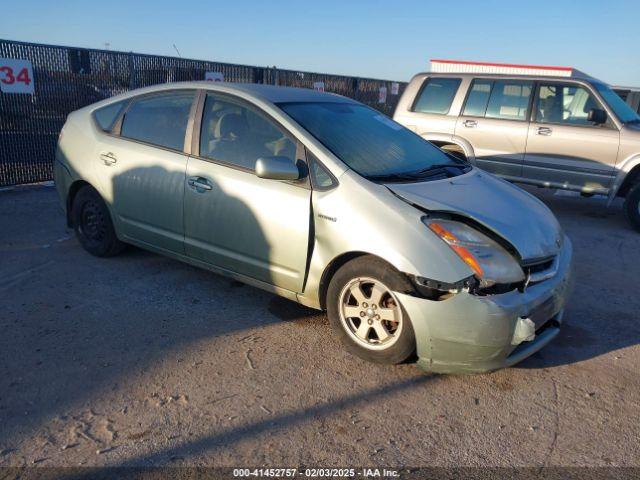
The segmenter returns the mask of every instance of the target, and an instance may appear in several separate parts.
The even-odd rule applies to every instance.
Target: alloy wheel
[[[401,335],[403,324],[403,317],[399,302],[391,290],[380,281],[370,278],[358,278],[349,282],[342,290],[340,296],[340,317],[344,328],[351,338],[366,348],[374,350],[383,350],[394,344]]]

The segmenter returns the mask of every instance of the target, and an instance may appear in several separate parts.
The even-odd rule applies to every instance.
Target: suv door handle
[[[472,128],[477,126],[477,121],[468,119],[463,122],[463,125],[468,128]]]
[[[549,136],[552,134],[552,129],[547,127],[538,127],[537,129],[537,133],[538,135]]]
[[[104,164],[108,166],[115,164],[117,161],[117,157],[111,152],[100,153],[100,157]]]
[[[208,180],[202,177],[192,177],[188,179],[188,185],[198,191],[205,190],[207,191],[212,190],[212,185],[208,181]]]

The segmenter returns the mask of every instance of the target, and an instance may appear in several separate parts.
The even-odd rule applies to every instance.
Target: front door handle
[[[477,126],[477,121],[468,119],[463,122],[463,125],[468,128],[473,128]]]
[[[104,164],[109,166],[115,164],[117,161],[117,157],[111,152],[100,153],[100,157]]]
[[[538,135],[549,136],[552,134],[552,129],[547,127],[538,127],[537,129],[537,133]]]
[[[212,190],[212,185],[208,181],[208,180],[202,177],[190,177],[188,180],[188,185],[198,191],[206,190],[207,191]]]

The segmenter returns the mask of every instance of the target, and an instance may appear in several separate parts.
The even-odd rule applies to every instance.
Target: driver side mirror
[[[290,158],[282,156],[269,156],[267,157],[261,157],[256,161],[255,168],[256,175],[261,178],[277,180],[296,180],[302,177],[298,165],[292,162]]]
[[[587,117],[588,121],[592,122],[595,124],[604,124],[607,120],[607,115],[605,111],[601,109],[599,109],[593,108],[589,110],[588,115]]]

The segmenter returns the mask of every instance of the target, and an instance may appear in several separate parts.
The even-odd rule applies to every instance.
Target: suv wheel
[[[406,360],[415,352],[415,338],[410,318],[393,292],[398,291],[403,292],[412,290],[408,280],[383,261],[375,257],[363,256],[350,261],[339,269],[332,279],[327,292],[327,311],[329,319],[335,333],[350,352],[368,361],[389,364],[397,364]]]
[[[124,244],[118,240],[108,209],[103,200],[95,189],[89,186],[84,186],[78,192],[73,202],[71,218],[76,235],[83,248],[93,255],[100,257],[114,256],[123,250]]]
[[[624,207],[625,212],[631,224],[635,229],[640,231],[640,183],[637,183],[628,191],[625,198]]]

